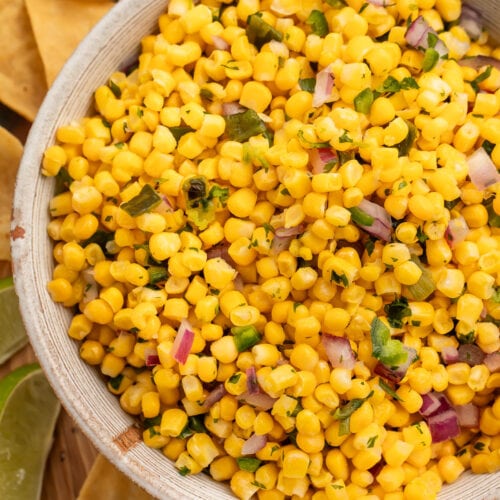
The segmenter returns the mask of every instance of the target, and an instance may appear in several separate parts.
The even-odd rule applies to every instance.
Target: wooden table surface
[[[96,449],[77,426],[69,415],[62,408],[56,427],[52,449],[47,462],[43,487],[42,500],[73,500],[77,498],[81,487],[97,455]],[[5,108],[0,104],[0,124],[8,129],[24,143],[30,124]],[[27,345],[4,364],[0,366],[0,378],[18,366],[35,361],[36,357],[31,347]],[[10,276],[11,272],[10,262],[0,260],[0,278]]]

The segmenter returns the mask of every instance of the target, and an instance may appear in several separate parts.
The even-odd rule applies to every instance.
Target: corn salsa
[[[45,151],[41,172],[56,179],[47,232],[54,243],[55,266],[48,290],[53,300],[75,311],[67,334],[79,343],[81,360],[96,367],[125,412],[136,416],[143,428],[143,441],[171,460],[181,475],[204,473],[227,484],[238,499],[364,499],[411,500],[436,498],[443,485],[458,480],[465,471],[490,474],[500,470],[500,50],[490,42],[479,13],[457,0],[241,0],[235,2],[170,0],[158,23],[158,32],[144,37],[136,65],[115,71],[95,92],[93,112],[58,129],[54,144]]]

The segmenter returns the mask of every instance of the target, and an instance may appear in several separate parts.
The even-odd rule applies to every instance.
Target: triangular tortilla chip
[[[15,136],[11,134],[4,128],[0,127],[0,230],[0,260],[10,260],[10,240],[9,235],[12,203],[16,174],[23,150],[22,144]]]
[[[154,500],[154,498],[143,490],[129,479],[113,465],[102,455],[98,455],[81,489],[77,500]]]
[[[25,0],[26,5],[45,70],[47,85],[51,85],[62,67],[79,43],[97,22],[116,3],[108,0]]]
[[[33,34],[27,12],[25,7],[24,0],[0,0],[0,19],[2,24],[0,31],[0,101],[32,122],[47,90],[43,66]]]

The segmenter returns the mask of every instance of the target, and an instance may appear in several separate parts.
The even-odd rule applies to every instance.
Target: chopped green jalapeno
[[[149,212],[161,202],[161,198],[149,184],[145,184],[138,195],[137,195],[127,202],[122,204],[121,208],[131,216],[136,217],[142,214]]]
[[[226,126],[226,133],[230,139],[239,142],[244,142],[250,138],[250,137],[265,133],[267,129],[264,123],[255,111],[251,109],[249,109],[243,112],[225,116]]]
[[[240,352],[244,351],[252,347],[260,341],[260,334],[254,326],[250,325],[250,326],[233,327],[231,330],[237,350]]]
[[[247,21],[246,33],[249,41],[259,49],[266,43],[272,40],[281,41],[282,39],[282,34],[269,24],[262,19],[262,13],[255,13],[248,16]]]

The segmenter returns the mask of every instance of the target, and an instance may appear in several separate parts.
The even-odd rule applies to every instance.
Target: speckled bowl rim
[[[100,452],[120,470],[153,496],[163,499],[179,499],[228,500],[234,498],[227,486],[216,482],[203,475],[184,477],[179,474],[170,461],[159,452],[146,446],[140,439],[140,433],[133,419],[122,411],[117,398],[107,391],[104,382],[95,369],[82,362],[78,354],[78,344],[66,334],[72,313],[51,300],[46,288],[53,269],[52,247],[46,229],[49,219],[47,207],[54,190],[54,181],[40,175],[40,167],[43,151],[54,142],[55,133],[58,127],[87,114],[94,90],[108,78],[112,71],[125,65],[138,50],[140,40],[143,36],[156,30],[158,17],[166,8],[168,0],[121,0],[95,27],[70,58],[46,96],[29,134],[17,177],[11,228],[11,242],[15,284],[20,301],[20,308],[31,343],[48,379],[65,408]],[[477,476],[468,474],[458,482],[444,488],[439,499],[492,499],[499,496],[500,474]]]

